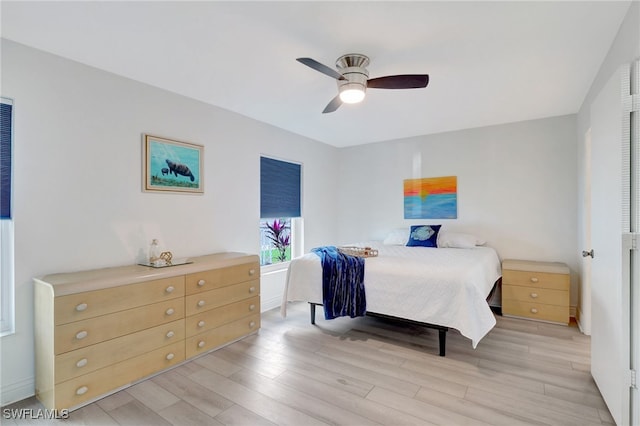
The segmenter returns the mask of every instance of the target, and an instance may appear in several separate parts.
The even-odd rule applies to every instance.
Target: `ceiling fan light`
[[[343,103],[352,104],[361,102],[365,96],[365,92],[364,87],[358,84],[344,84],[340,89],[340,98]]]

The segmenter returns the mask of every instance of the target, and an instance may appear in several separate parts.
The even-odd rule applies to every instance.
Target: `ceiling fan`
[[[429,81],[429,74],[421,74],[392,75],[369,79],[369,74],[366,68],[369,64],[369,58],[363,54],[351,53],[339,57],[336,61],[337,71],[311,58],[296,58],[297,61],[317,71],[336,79],[339,92],[337,96],[333,98],[325,108],[322,113],[328,113],[336,111],[343,103],[358,103],[364,99],[367,88],[386,89],[403,89],[422,88],[426,87]]]

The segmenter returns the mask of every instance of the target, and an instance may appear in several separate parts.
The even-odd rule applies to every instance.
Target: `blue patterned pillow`
[[[437,247],[437,239],[439,230],[442,225],[415,225],[411,227],[409,239],[406,246],[410,246]]]

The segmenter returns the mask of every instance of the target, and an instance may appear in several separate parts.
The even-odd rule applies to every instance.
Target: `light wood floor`
[[[437,331],[370,318],[323,320],[319,309],[317,326],[309,325],[308,304],[290,304],[287,318],[283,319],[277,310],[264,313],[262,327],[259,333],[105,398],[71,413],[65,424],[128,425],[326,425],[543,425],[576,426],[614,424],[589,372],[590,340],[574,326],[566,327],[510,318],[497,317],[498,324],[473,351],[469,340],[452,330],[448,333],[446,358],[437,356]],[[32,397],[9,408],[43,408]],[[1,424],[47,424],[42,420],[16,420],[3,418]]]

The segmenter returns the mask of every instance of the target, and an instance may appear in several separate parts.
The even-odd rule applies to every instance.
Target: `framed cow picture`
[[[147,134],[143,134],[143,192],[171,192],[204,194],[203,163],[204,146],[168,139]]]

